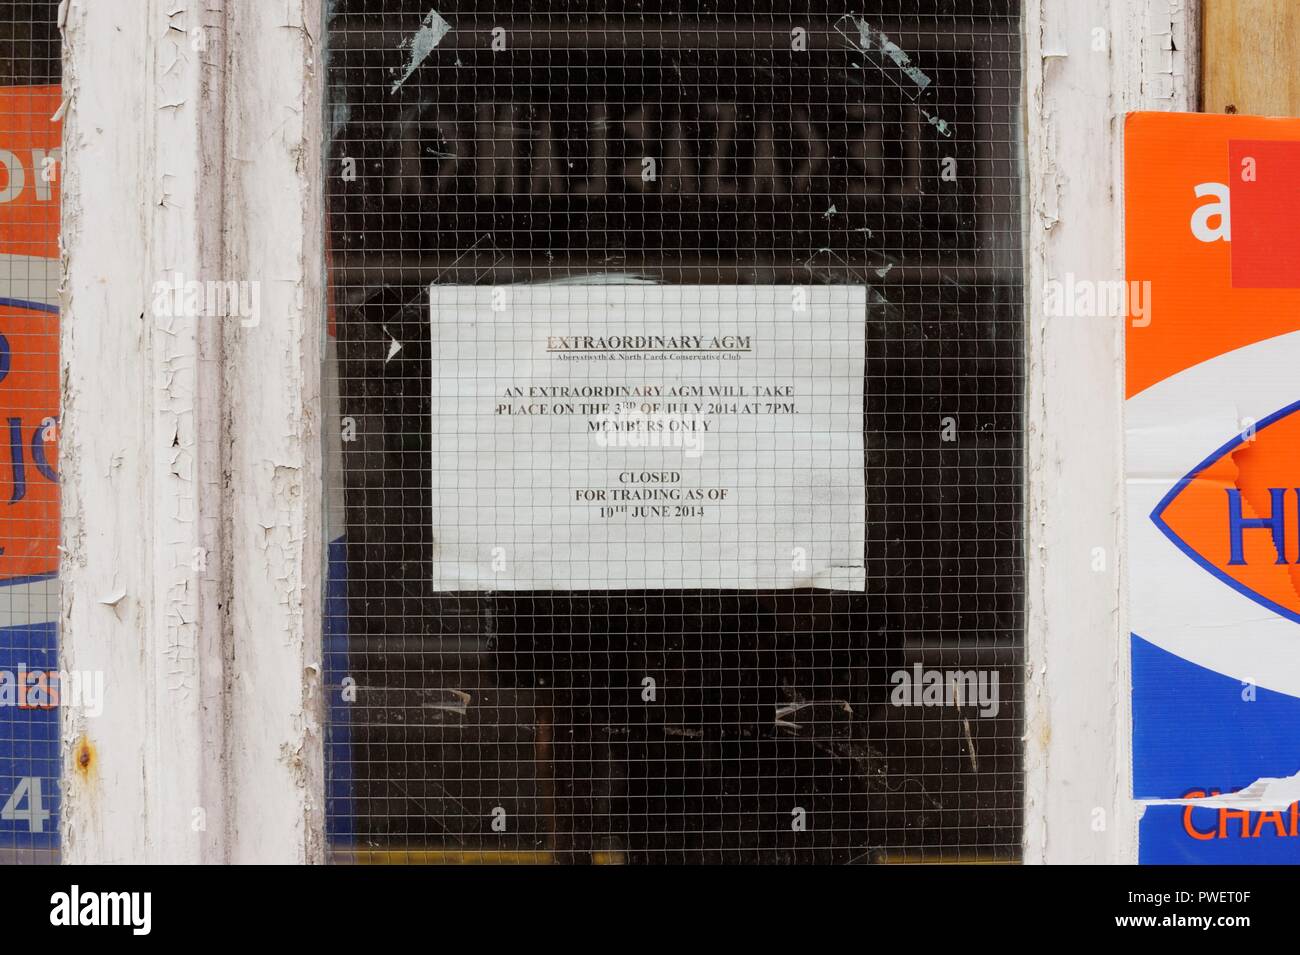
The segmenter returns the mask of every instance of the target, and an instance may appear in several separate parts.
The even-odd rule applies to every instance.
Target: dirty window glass
[[[327,18],[326,186],[330,305],[325,404],[330,567],[327,606],[329,829],[336,860],[362,862],[898,862],[935,859],[1018,860],[1022,795],[1023,413],[1019,3],[1000,0],[870,0],[856,8],[748,3],[631,5],[334,0]]]

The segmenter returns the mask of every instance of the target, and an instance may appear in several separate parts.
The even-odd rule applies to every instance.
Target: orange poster
[[[1279,789],[1273,801],[1236,795],[1300,772],[1300,374],[1300,119],[1149,113],[1131,115],[1126,124],[1125,191],[1128,297],[1137,304],[1126,320],[1126,388],[1127,561],[1130,596],[1133,788],[1140,807],[1139,860],[1150,863],[1300,863],[1300,806]]]
[[[60,124],[53,119],[61,103],[59,87],[0,87],[0,582],[53,573],[57,570],[59,529],[57,467],[59,393],[57,285],[60,181],[61,177]]]

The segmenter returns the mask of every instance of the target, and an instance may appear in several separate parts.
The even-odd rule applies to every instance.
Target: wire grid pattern
[[[60,101],[61,52],[57,24],[57,0],[0,0],[0,243],[0,412],[4,435],[0,466],[0,863],[45,862],[57,860],[59,763],[57,698],[58,536],[57,440],[58,390],[58,166],[59,125],[51,119]]]
[[[337,502],[327,602],[329,835],[340,862],[888,862],[945,859],[1017,861],[1022,797],[1023,540],[1022,471],[1024,385],[1020,141],[1020,4],[1009,0],[869,0],[851,14],[825,4],[659,4],[444,2],[389,0],[334,0],[327,17],[326,176],[332,333],[326,379],[337,382],[341,460],[326,492]],[[715,589],[434,591],[432,379],[429,284],[499,287],[593,278],[678,285],[854,285],[868,289],[864,399],[866,591]],[[997,691],[997,708],[966,699],[936,706],[901,686],[948,671],[975,672]],[[657,160],[657,181],[641,178],[645,157]],[[656,680],[657,700],[642,699],[644,678]],[[675,331],[680,315],[662,314],[664,331]],[[508,554],[512,529],[493,529]]]

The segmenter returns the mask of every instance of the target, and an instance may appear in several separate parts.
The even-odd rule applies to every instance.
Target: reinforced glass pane
[[[664,4],[649,13],[633,5],[335,0],[326,23],[330,320],[326,400],[331,556],[328,607],[330,834],[341,861],[886,862],[949,857],[1012,862],[1019,857],[1021,799],[1023,334],[1020,138],[1020,8],[1010,0],[874,0],[852,17],[826,4]]]

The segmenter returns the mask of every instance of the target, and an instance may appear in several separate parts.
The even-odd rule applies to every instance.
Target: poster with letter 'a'
[[[1123,291],[1126,333],[1126,461],[1133,795],[1139,804],[1138,857],[1142,863],[1300,863],[1300,457],[1300,120],[1142,112],[1128,116],[1125,135],[1126,285]]]

